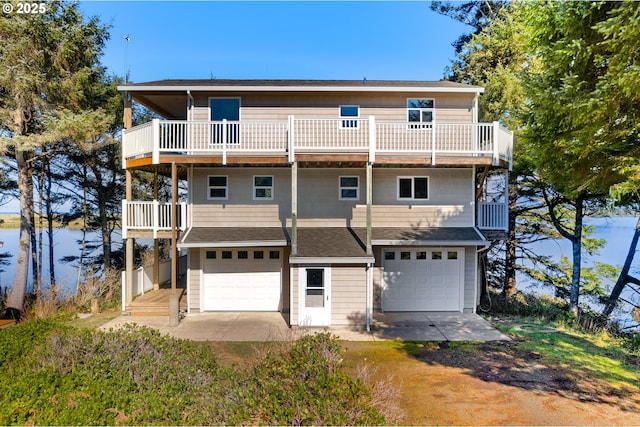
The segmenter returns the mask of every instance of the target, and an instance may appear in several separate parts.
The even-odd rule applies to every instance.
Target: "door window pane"
[[[305,307],[324,307],[325,300],[324,279],[324,269],[306,269],[306,276],[305,303]]]

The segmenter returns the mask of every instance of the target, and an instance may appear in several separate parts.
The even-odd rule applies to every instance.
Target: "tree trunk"
[[[634,233],[623,267],[613,288],[610,296],[607,301],[602,314],[608,318],[612,313],[625,286],[634,280],[629,274],[630,269],[633,261],[640,236],[640,217],[636,224]]]
[[[50,286],[55,286],[56,284],[54,254],[53,226],[54,214],[52,204],[52,179],[50,162],[47,159],[46,166],[47,175],[46,188],[46,210],[48,222],[48,236],[49,258],[49,266]]]
[[[577,318],[578,314],[578,308],[581,274],[581,264],[582,234],[584,214],[584,197],[578,196],[575,203],[575,219],[574,232],[572,237],[570,240],[572,244],[572,254],[573,262],[571,288],[570,296],[569,309]]]
[[[24,306],[27,285],[30,247],[30,236],[33,225],[31,221],[33,217],[33,195],[29,191],[29,174],[27,161],[29,156],[27,152],[16,150],[15,156],[17,165],[17,184],[20,196],[20,218],[19,241],[17,252],[16,266],[14,280],[11,291],[7,300],[7,305],[8,311],[12,309],[22,313]]]
[[[40,277],[40,270],[38,260],[37,241],[35,223],[33,200],[33,196],[34,192],[32,171],[29,166],[27,169],[28,179],[28,193],[31,194],[31,207],[30,211],[31,219],[30,221],[31,225],[30,229],[31,251],[32,274],[33,286],[33,295],[40,293],[41,288]]]
[[[507,238],[505,242],[506,251],[505,256],[505,279],[503,287],[503,293],[506,297],[515,295],[517,291],[516,272],[516,250],[517,246],[516,233],[517,201],[518,197],[517,184],[517,174],[511,172],[508,179],[508,185],[510,189],[508,200],[508,230]]]

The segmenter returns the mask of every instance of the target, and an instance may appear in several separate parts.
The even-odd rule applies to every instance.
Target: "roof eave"
[[[479,94],[484,92],[484,88],[475,86],[455,87],[429,86],[376,86],[372,85],[352,86],[308,86],[304,85],[296,86],[240,86],[236,85],[220,86],[212,85],[208,86],[196,85],[183,86],[181,85],[167,86],[163,85],[122,85],[118,86],[118,91],[139,92],[177,92],[184,93],[188,91],[193,92],[197,91],[202,92],[398,92],[447,93],[474,93]]]

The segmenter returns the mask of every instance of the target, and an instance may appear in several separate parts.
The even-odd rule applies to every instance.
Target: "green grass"
[[[559,332],[537,332],[533,327],[529,331],[516,328],[518,324],[537,324],[529,319],[522,319],[521,323],[515,320],[509,324],[497,325],[498,329],[521,340],[519,347],[542,355],[545,363],[562,367],[581,377],[588,377],[604,381],[615,387],[625,386],[637,388],[640,377],[640,368],[637,363],[637,357],[631,354],[622,347],[620,340],[603,332],[597,333],[585,333],[560,324],[537,322],[541,329],[552,327]]]

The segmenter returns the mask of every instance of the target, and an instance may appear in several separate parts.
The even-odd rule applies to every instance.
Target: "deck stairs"
[[[127,306],[127,311],[132,316],[169,316],[169,302],[171,294],[175,292],[180,295],[179,304],[180,311],[185,312],[187,309],[186,289],[182,288],[173,289],[161,289],[153,290],[139,296]]]

